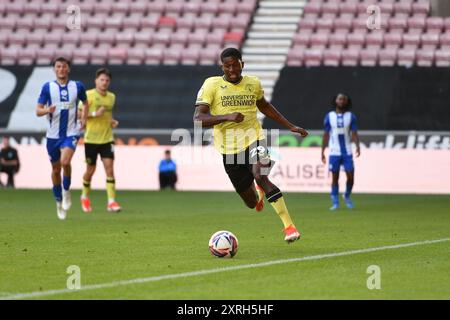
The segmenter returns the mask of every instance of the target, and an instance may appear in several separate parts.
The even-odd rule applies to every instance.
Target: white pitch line
[[[206,270],[201,270],[197,271],[142,278],[133,279],[113,282],[100,284],[82,286],[79,290],[62,289],[56,290],[40,291],[28,293],[15,294],[4,297],[0,297],[0,300],[14,300],[41,297],[69,293],[73,293],[83,291],[109,288],[134,284],[139,284],[181,278],[193,277],[224,272],[247,269],[257,268],[288,263],[297,262],[317,260],[374,252],[378,251],[389,250],[446,242],[450,242],[450,238],[442,238],[444,239],[428,240],[417,242],[386,246],[362,249],[333,253],[278,260],[268,261],[259,263],[242,265]]]

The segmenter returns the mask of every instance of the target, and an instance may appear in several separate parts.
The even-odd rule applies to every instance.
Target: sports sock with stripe
[[[281,189],[276,188],[276,189],[272,191],[266,195],[268,201],[272,206],[282,221],[284,225],[284,228],[288,228],[291,225],[295,225],[292,221],[287,208],[282,194],[280,190]]]

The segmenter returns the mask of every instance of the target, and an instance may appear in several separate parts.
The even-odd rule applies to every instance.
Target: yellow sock
[[[284,228],[286,228],[290,226],[290,225],[294,225],[292,221],[287,208],[283,197],[281,197],[276,200],[272,202],[270,202],[272,206],[282,221],[284,225]]]
[[[115,186],[115,179],[113,178],[107,178],[107,182],[106,185],[108,201],[110,202],[115,200],[116,195]]]
[[[90,182],[83,180],[82,197],[84,198],[88,198],[91,190],[91,186]]]

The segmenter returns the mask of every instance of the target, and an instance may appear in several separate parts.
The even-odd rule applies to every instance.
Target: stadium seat
[[[441,49],[435,52],[435,65],[438,67],[450,67],[450,52],[449,50],[445,50]]]
[[[94,65],[102,65],[106,63],[108,55],[108,50],[105,48],[96,48],[94,51],[93,49],[90,55],[90,63]]]
[[[363,66],[376,66],[378,57],[378,50],[376,49],[362,49],[360,52],[360,64]]]
[[[416,60],[417,60],[417,64],[418,66],[422,66],[429,67],[433,65],[434,61],[434,57],[435,51],[434,49],[430,49],[422,48],[417,51]]]
[[[127,58],[127,50],[123,48],[110,48],[107,52],[107,58],[108,64],[114,65],[118,64],[120,65],[124,63]]]
[[[444,26],[444,19],[441,17],[428,17],[426,21],[426,24],[427,32],[432,32],[434,29],[434,32],[440,33],[442,30]]]
[[[200,56],[200,49],[198,48],[194,48],[190,47],[181,51],[181,60],[182,64],[187,65],[194,65],[198,63]]]
[[[341,50],[338,50],[330,48],[329,49],[325,49],[323,52],[323,65],[328,66],[338,66],[340,65],[341,57],[342,53]]]
[[[377,47],[378,48],[382,46],[384,41],[384,32],[376,30],[371,32],[366,35],[366,46],[369,48]]]
[[[403,48],[398,50],[398,60],[397,64],[400,66],[410,67],[411,66],[415,63],[415,59],[416,51],[415,49],[407,48]]]
[[[379,65],[382,66],[394,66],[397,59],[397,51],[396,49],[388,48],[384,48],[379,51]]]
[[[306,49],[305,51],[304,58],[304,62],[307,67],[309,67],[320,66],[322,61],[323,54],[323,50],[319,49]]]
[[[359,49],[355,49],[349,48],[342,51],[342,62],[341,62],[343,66],[357,66],[359,62],[360,52],[360,50]]]
[[[72,62],[75,64],[84,65],[88,63],[90,56],[90,49],[80,48],[73,52],[73,58]]]

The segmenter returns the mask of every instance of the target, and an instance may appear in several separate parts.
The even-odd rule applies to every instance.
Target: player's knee
[[[61,166],[66,169],[69,168],[70,168],[70,160],[68,159],[62,159],[61,162]]]
[[[256,182],[259,186],[263,187],[267,185],[269,181],[267,176],[265,175],[260,174],[256,174],[254,177]]]
[[[255,198],[254,202],[253,200],[251,201],[247,201],[245,202],[247,207],[251,209],[255,209],[255,208],[257,204],[257,200]]]
[[[52,174],[55,175],[60,175],[61,171],[61,167],[59,166],[57,167],[53,167],[52,170]]]

